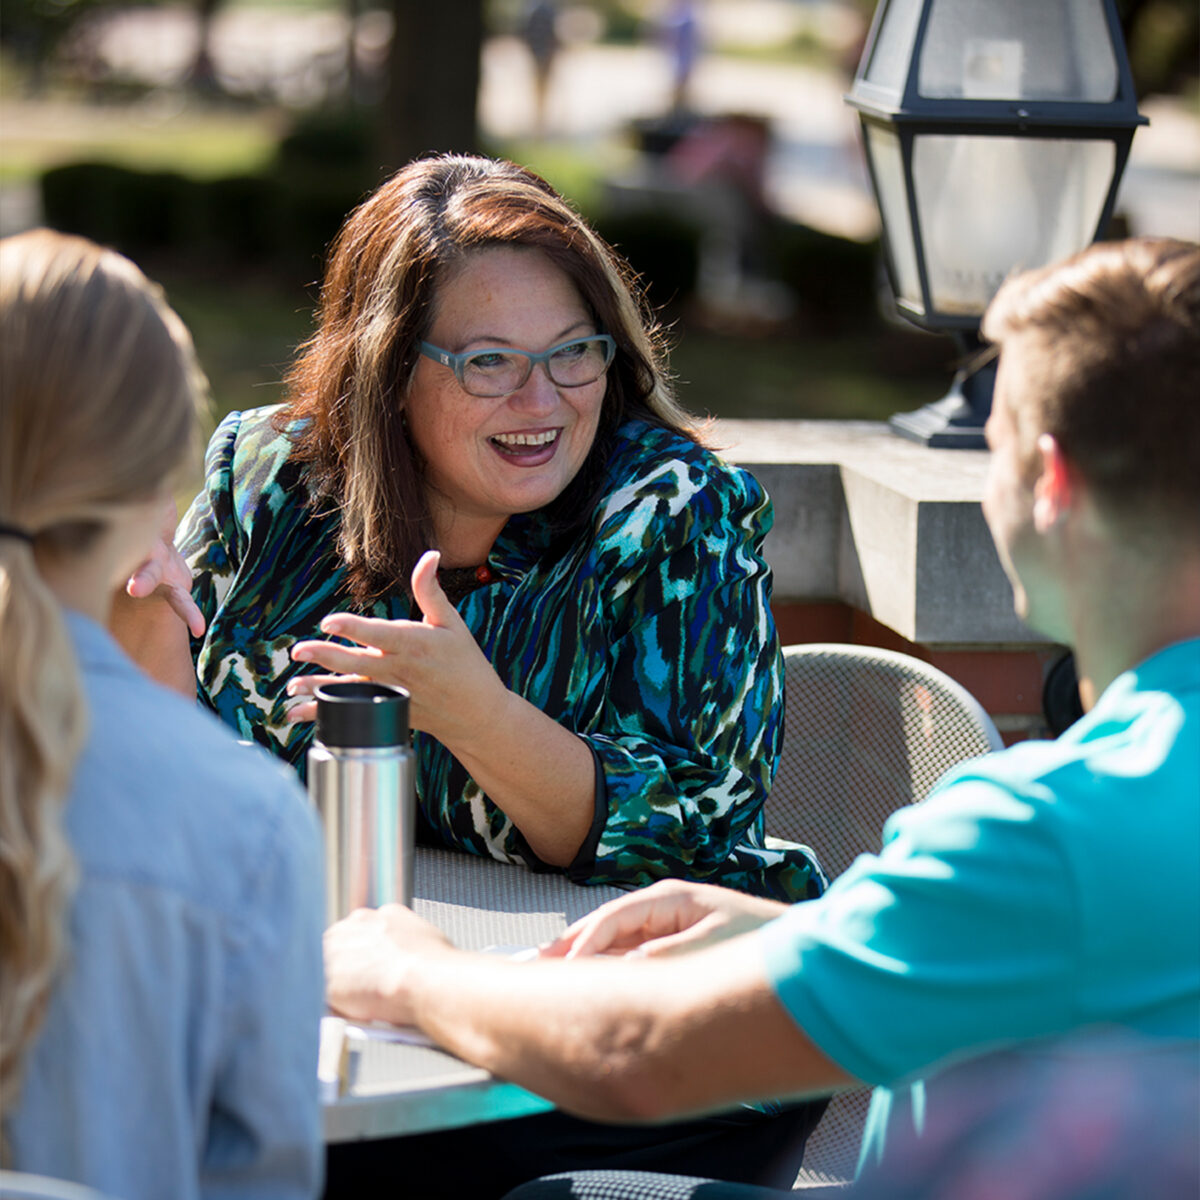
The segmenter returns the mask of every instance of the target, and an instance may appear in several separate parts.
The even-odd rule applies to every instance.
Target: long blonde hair
[[[38,571],[34,550],[63,556],[85,551],[105,526],[112,507],[152,496],[184,460],[195,436],[197,407],[205,389],[188,332],[155,285],[124,257],[79,238],[37,230],[0,241],[0,540],[0,1119],[12,1111],[18,1097],[22,1056],[40,1027],[64,951],[66,914],[75,879],[74,859],[63,829],[63,806],[88,727],[80,674],[60,608]]]

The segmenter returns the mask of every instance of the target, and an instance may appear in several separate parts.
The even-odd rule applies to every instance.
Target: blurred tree
[[[31,93],[38,93],[45,84],[47,69],[57,49],[78,20],[103,5],[106,0],[5,0],[0,9],[0,44],[28,71],[26,86]]]
[[[187,75],[188,85],[202,94],[220,91],[213,56],[213,32],[216,15],[224,0],[194,0],[197,19],[197,39],[196,52]]]
[[[1116,0],[1130,60],[1137,94],[1143,96],[1154,93],[1175,93],[1195,84],[1200,66],[1197,45],[1200,40],[1200,6],[1193,0]]]
[[[478,148],[477,107],[484,26],[484,0],[390,0],[394,29],[389,54],[386,86],[380,112],[380,145],[387,167],[396,168],[424,153],[449,151],[470,152]]]

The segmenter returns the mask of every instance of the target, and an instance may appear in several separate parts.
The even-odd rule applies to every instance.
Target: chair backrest
[[[1003,747],[995,725],[970,693],[947,675],[923,661],[901,653],[856,645],[813,643],[784,647],[786,709],[784,742],[779,769],[765,811],[767,834],[812,846],[831,880],[863,852],[879,850],[884,822],[899,807],[922,800],[946,771],[963,760]],[[836,1095],[809,1141],[795,1189],[844,1184],[853,1179],[871,1090],[864,1088]]]
[[[0,1170],[0,1200],[117,1200],[115,1198],[84,1185],[46,1176],[17,1171]]]
[[[972,695],[942,671],[912,656],[873,647],[825,643],[785,646],[785,733],[780,765],[765,811],[767,833],[812,846],[831,879],[842,872],[859,853],[878,850],[883,823],[895,809],[922,800],[945,772],[963,760],[1003,747],[995,725]]]

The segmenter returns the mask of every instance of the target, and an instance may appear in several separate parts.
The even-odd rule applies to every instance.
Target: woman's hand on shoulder
[[[169,500],[164,505],[160,538],[149,557],[113,596],[108,623],[110,631],[125,651],[150,677],[192,699],[196,693],[196,676],[187,634],[199,637],[205,632],[206,621],[191,595],[192,572],[172,541],[177,512],[174,500]]]
[[[698,949],[705,945],[752,930],[786,912],[788,905],[717,886],[669,878],[608,903],[571,925],[558,939],[541,949],[544,957],[578,957],[601,954],[634,954],[656,956]]]
[[[412,576],[413,595],[424,616],[421,621],[368,618],[345,613],[333,613],[321,621],[322,632],[357,643],[349,647],[326,641],[301,641],[292,648],[292,658],[297,662],[315,663],[340,676],[351,676],[404,687],[411,694],[410,723],[414,729],[428,732],[450,747],[472,737],[506,702],[510,695],[437,580],[439,553],[430,550],[418,561]],[[289,695],[307,693],[324,679],[303,675],[289,682]],[[291,720],[310,720],[315,714],[315,704],[305,702],[291,709]]]
[[[124,594],[134,600],[155,600],[163,602],[188,628],[194,637],[202,636],[206,627],[205,620],[191,593],[193,579],[191,570],[174,543],[174,534],[178,518],[177,508],[173,498],[164,503],[162,526],[159,539],[148,558],[138,566],[125,584]]]

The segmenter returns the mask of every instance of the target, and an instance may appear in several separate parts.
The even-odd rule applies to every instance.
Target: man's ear
[[[1042,433],[1037,440],[1037,450],[1040,463],[1040,472],[1034,486],[1033,521],[1038,532],[1045,533],[1060,521],[1071,508],[1075,499],[1075,489],[1071,471],[1061,447],[1051,433]]]

